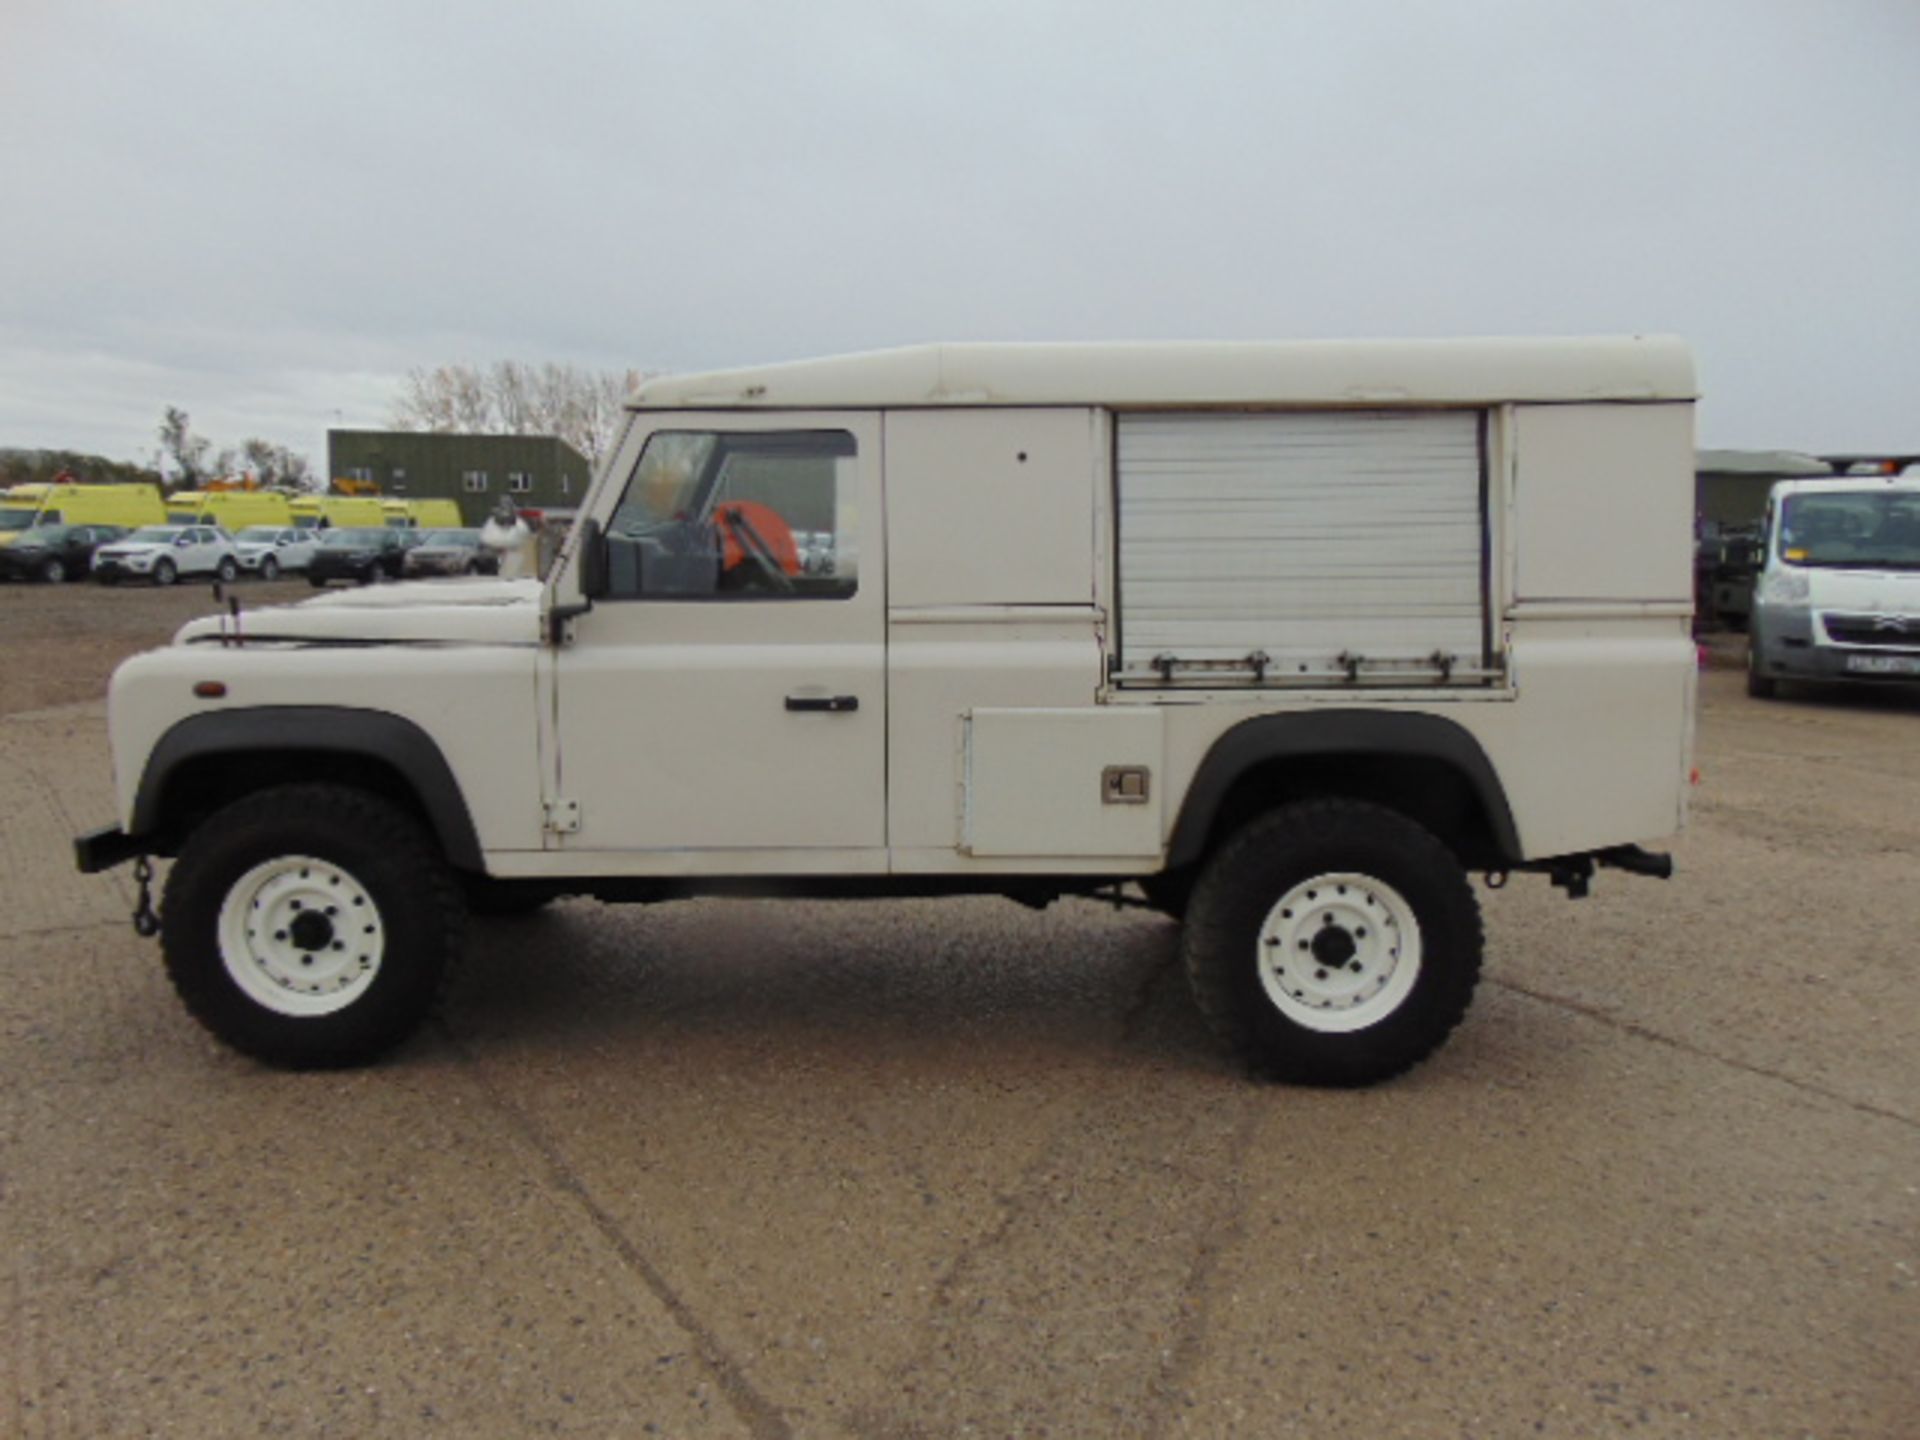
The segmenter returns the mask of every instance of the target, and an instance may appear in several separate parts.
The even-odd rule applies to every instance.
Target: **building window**
[[[390,473],[390,488],[393,493],[398,494],[405,493],[407,486],[407,471],[402,467],[393,467]]]
[[[564,473],[560,478],[560,493],[564,496],[570,495],[570,476]]]
[[[508,472],[509,492],[518,494],[531,492],[533,486],[533,475],[528,472]]]
[[[373,483],[373,471],[371,467],[350,467],[348,471],[348,478],[369,484]]]
[[[488,488],[488,472],[481,470],[464,471],[462,477],[464,490],[469,493],[485,493]]]

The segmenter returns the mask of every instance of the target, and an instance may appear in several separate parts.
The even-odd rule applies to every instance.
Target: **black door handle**
[[[841,713],[856,711],[859,706],[858,697],[853,695],[827,696],[803,696],[789,695],[784,698],[787,711],[811,711]]]

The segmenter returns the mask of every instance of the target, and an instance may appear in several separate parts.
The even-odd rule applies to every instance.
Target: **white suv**
[[[283,573],[304,571],[312,559],[318,532],[308,528],[269,526],[254,526],[242,530],[234,539],[237,560],[242,569],[265,580],[273,580]]]
[[[125,578],[147,578],[157,585],[170,585],[183,575],[214,574],[224,581],[232,581],[239,573],[239,563],[232,540],[216,526],[146,526],[96,552],[93,568],[94,577],[104,583],[114,583]]]

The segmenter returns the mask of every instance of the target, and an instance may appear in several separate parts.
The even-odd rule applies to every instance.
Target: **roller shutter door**
[[[1236,662],[1269,684],[1362,679],[1468,683],[1483,677],[1487,647],[1482,416],[1476,411],[1378,411],[1268,414],[1129,414],[1117,418],[1121,678],[1231,676]]]

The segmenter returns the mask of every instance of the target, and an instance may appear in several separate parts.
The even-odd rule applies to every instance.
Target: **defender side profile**
[[[227,1044],[277,1066],[346,1066],[382,1055],[421,1024],[475,919],[572,894],[644,903],[702,894],[1109,896],[1179,917],[1183,963],[1208,1023],[1257,1074],[1298,1083],[1360,1086],[1399,1074],[1437,1049],[1469,1008],[1484,945],[1470,874],[1541,873],[1577,897],[1601,866],[1664,877],[1667,859],[1642,847],[1684,824],[1693,722],[1691,617],[1692,364],[1679,341],[1632,339],[934,346],[651,381],[640,393],[549,577],[387,585],[197,622],[116,671],[109,697],[118,822],[77,840],[81,869],[173,856],[157,924],[169,973],[190,1011]]]

